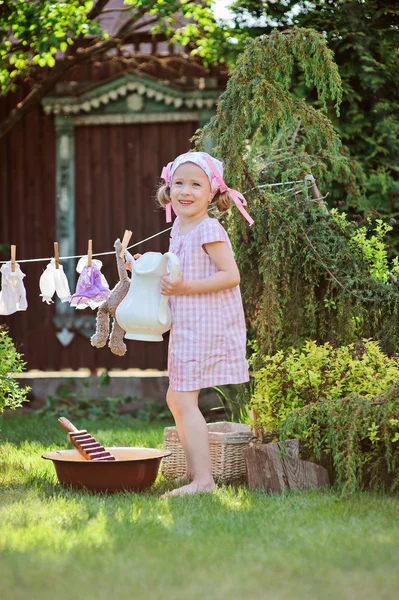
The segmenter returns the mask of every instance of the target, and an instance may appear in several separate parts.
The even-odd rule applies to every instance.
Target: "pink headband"
[[[166,185],[170,186],[172,181],[173,175],[178,166],[186,162],[193,162],[202,168],[207,175],[210,182],[212,197],[219,191],[223,193],[227,191],[232,198],[236,206],[251,226],[254,222],[244,207],[248,203],[241,193],[228,187],[224,181],[223,176],[223,164],[218,160],[212,157],[208,153],[202,152],[188,152],[181,155],[162,169],[161,178],[165,180]],[[166,221],[171,223],[172,217],[171,212],[172,204],[168,203],[165,208],[166,210]]]

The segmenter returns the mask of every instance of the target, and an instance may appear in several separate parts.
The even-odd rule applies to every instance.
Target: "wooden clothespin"
[[[58,243],[56,242],[54,242],[54,250],[55,264],[55,268],[58,269],[59,267],[59,254]]]
[[[16,245],[11,245],[11,271],[14,272],[15,272],[16,256]]]
[[[120,254],[120,258],[123,258],[124,256],[125,251],[130,241],[132,235],[132,231],[128,230],[125,230],[124,235],[122,241],[122,248]]]
[[[92,241],[90,238],[88,241],[88,262],[87,264],[89,267],[92,266]]]

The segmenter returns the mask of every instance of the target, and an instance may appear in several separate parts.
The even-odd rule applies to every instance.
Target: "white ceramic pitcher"
[[[157,252],[147,252],[135,260],[127,250],[125,256],[132,268],[132,277],[128,293],[122,302],[117,306],[115,317],[117,322],[125,332],[125,339],[148,341],[162,341],[162,334],[169,330],[171,326],[171,313],[168,303],[168,297],[160,294],[160,283],[163,276],[167,274],[168,259],[171,265],[170,276],[176,278],[180,270],[180,264],[177,256],[170,252],[164,254]]]

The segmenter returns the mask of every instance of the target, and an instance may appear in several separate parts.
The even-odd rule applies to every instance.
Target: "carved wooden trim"
[[[124,124],[138,124],[155,123],[178,122],[199,121],[199,112],[160,112],[148,113],[126,114],[114,114],[110,113],[106,114],[86,115],[77,116],[73,117],[73,122],[75,126],[84,125]]]
[[[196,109],[214,109],[220,96],[221,90],[210,89],[200,90],[185,90],[171,84],[167,85],[149,77],[141,77],[131,74],[127,74],[76,95],[46,97],[42,101],[45,114],[68,114],[89,113],[94,110],[103,109],[107,105],[131,94],[132,92],[150,100],[169,106],[172,112],[181,108]]]

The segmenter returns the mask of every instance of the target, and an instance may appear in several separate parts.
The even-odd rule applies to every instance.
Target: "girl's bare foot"
[[[180,476],[175,479],[174,482],[176,485],[181,486],[189,484],[193,480],[193,476],[191,474],[187,473],[185,474]]]
[[[187,495],[191,495],[199,493],[210,493],[215,490],[216,487],[214,482],[203,484],[194,481],[189,484],[175,489],[168,493],[164,494],[164,497],[182,496]]]

